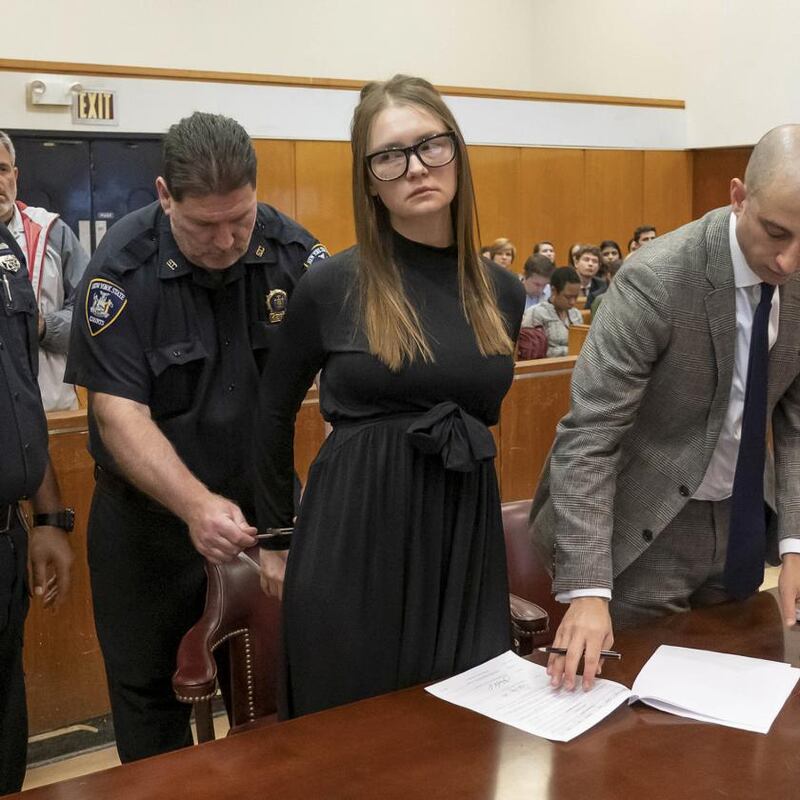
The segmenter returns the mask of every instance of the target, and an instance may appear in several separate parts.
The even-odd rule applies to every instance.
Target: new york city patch
[[[87,291],[86,302],[86,319],[91,335],[96,336],[114,323],[127,305],[127,298],[123,289],[103,279],[95,278],[90,283]]]

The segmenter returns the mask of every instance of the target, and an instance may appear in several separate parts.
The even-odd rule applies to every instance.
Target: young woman
[[[516,257],[516,246],[507,238],[497,238],[490,246],[490,256],[492,261],[509,270]]]
[[[295,716],[455,673],[491,658],[509,647],[506,566],[491,426],[513,378],[513,352],[526,292],[514,273],[480,259],[473,234],[473,190],[466,148],[455,120],[432,85],[418,78],[398,76],[386,82],[364,87],[352,124],[353,192],[358,246],[312,266],[296,289],[265,368],[260,397],[260,424],[256,442],[258,527],[292,526],[293,421],[307,390],[319,369],[321,411],[333,429],[311,468],[293,534],[285,573],[284,638],[287,684],[283,715]],[[262,583],[269,592],[280,592],[287,552],[262,550]]]
[[[622,257],[622,252],[618,243],[613,240],[603,240],[599,246],[603,265],[607,267],[610,264],[621,259]]]
[[[573,267],[560,267],[553,272],[550,282],[551,294],[548,300],[526,310],[521,325],[526,328],[543,327],[547,340],[547,348],[546,357],[550,358],[568,355],[568,331],[570,326],[583,323],[582,313],[574,306],[582,288],[579,273]]]

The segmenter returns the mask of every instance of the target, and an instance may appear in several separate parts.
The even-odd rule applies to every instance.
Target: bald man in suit
[[[584,656],[583,687],[589,689],[600,667],[599,650],[613,645],[613,627],[645,624],[654,617],[744,595],[731,587],[728,551],[731,509],[747,389],[751,334],[760,326],[767,385],[760,409],[760,464],[756,465],[757,502],[760,506],[765,420],[771,421],[775,456],[774,486],[766,469],[765,498],[776,512],[767,547],[762,519],[757,570],[763,575],[764,551],[782,560],[780,583],[781,606],[786,625],[794,623],[800,580],[800,274],[800,125],[774,128],[756,145],[743,180],[731,181],[731,204],[650,243],[629,260],[615,277],[573,372],[571,410],[559,424],[554,448],[544,470],[532,511],[532,538],[543,557],[552,562],[556,597],[570,604],[553,643],[568,650],[567,656],[552,656],[548,665],[552,684],[574,688],[579,661]]]

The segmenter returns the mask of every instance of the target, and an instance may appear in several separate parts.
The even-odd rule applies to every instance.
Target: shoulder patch
[[[315,262],[330,257],[330,254],[325,246],[318,242],[317,242],[310,251],[303,266],[307,269]]]
[[[20,269],[21,264],[18,258],[7,248],[9,252],[0,252],[0,269],[8,272],[15,273]]]
[[[91,335],[95,336],[110,327],[118,318],[128,303],[124,289],[104,279],[96,278],[91,280],[87,289],[85,311],[87,324]]]

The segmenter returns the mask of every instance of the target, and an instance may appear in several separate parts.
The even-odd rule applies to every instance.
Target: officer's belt
[[[147,495],[119,476],[95,463],[94,474],[97,485],[109,494],[123,501],[136,505],[144,510],[165,515],[174,516],[168,509]]]

